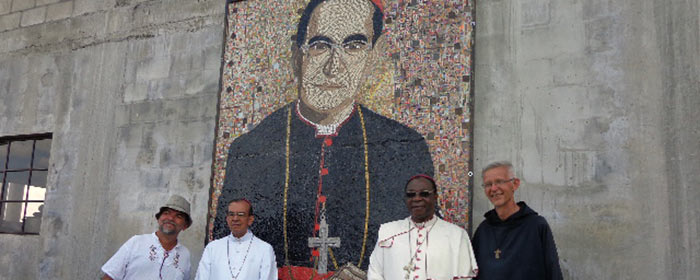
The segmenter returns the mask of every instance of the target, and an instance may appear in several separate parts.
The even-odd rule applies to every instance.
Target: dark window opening
[[[52,133],[46,134],[0,137],[0,233],[31,234],[36,234],[40,233],[41,220],[45,198]]]

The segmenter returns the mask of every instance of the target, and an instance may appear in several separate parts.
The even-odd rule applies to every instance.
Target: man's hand
[[[356,266],[351,263],[348,263],[344,265],[329,278],[329,280],[367,280],[367,273]]]

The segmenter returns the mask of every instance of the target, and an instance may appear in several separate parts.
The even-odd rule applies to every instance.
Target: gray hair
[[[484,174],[489,170],[496,168],[502,167],[506,167],[508,171],[510,176],[515,176],[515,172],[512,163],[508,161],[497,161],[489,164],[481,170],[482,177],[483,179]]]

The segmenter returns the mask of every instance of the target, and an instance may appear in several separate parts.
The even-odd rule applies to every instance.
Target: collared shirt
[[[104,273],[116,280],[148,280],[163,279],[174,280],[189,279],[190,273],[190,254],[188,249],[179,243],[170,251],[166,251],[162,246],[157,236],[155,233],[138,235],[132,237],[125,243],[120,248],[101,268]]]
[[[242,238],[236,238],[231,234],[227,236],[211,242],[207,245],[204,251],[197,270],[196,280],[217,279],[241,279],[250,280],[254,279],[267,280],[277,280],[277,266],[274,252],[271,245],[254,236],[252,232],[249,230]]]
[[[415,223],[409,218],[380,225],[378,241],[371,255],[368,276],[368,280],[389,279],[416,279],[420,280],[431,279],[461,279],[472,278],[476,276],[478,269],[468,236],[464,229],[435,217],[423,223]]]

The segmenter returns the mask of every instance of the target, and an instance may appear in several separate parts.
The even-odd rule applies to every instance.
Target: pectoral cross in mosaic
[[[308,246],[311,248],[318,248],[319,252],[318,261],[318,266],[317,270],[319,274],[324,274],[328,272],[328,253],[329,247],[340,247],[341,241],[339,237],[328,237],[328,225],[325,218],[325,215],[322,215],[320,224],[319,233],[319,237],[309,237],[308,242]]]
[[[500,259],[500,254],[503,252],[499,249],[498,249],[494,251],[495,257],[496,259]]]

